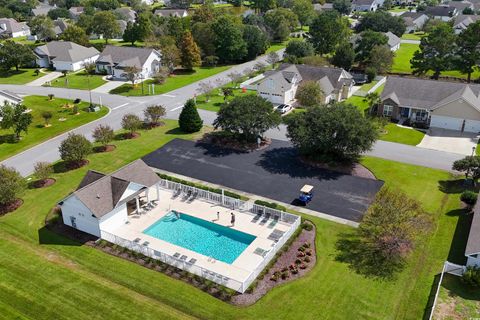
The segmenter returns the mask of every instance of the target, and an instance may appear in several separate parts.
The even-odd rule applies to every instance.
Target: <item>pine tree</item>
[[[191,98],[185,104],[179,117],[179,125],[181,130],[187,133],[199,132],[203,125],[203,121],[200,117],[196,108],[195,103]]]
[[[201,61],[200,50],[193,38],[191,32],[188,31],[184,33],[180,46],[181,56],[181,64],[185,69],[189,70],[193,70],[194,67],[200,66]]]

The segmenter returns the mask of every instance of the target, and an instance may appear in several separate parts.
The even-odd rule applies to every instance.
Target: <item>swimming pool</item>
[[[198,218],[182,213],[179,219],[172,211],[167,214],[142,232],[145,234],[175,245],[180,246],[206,256],[211,257],[229,264],[233,263],[237,258],[256,238],[255,236]]]

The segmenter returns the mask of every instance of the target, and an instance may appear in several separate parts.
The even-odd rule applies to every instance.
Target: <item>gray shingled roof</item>
[[[127,7],[121,7],[123,8],[118,8],[114,10],[115,14],[120,15],[123,20],[128,21],[135,21],[136,17],[136,12],[133,10]]]
[[[384,33],[388,38],[388,46],[391,48],[395,47],[396,45],[400,44],[401,40],[399,37],[392,33],[393,32],[387,31],[389,32]]]
[[[107,65],[114,65],[120,67],[135,66],[142,69],[144,64],[152,52],[157,52],[153,49],[144,48],[124,47],[120,47],[109,45],[105,47],[105,48],[100,55],[96,63]]]
[[[453,25],[453,27],[456,28],[460,27],[461,29],[465,28],[472,23],[476,22],[476,21],[480,20],[480,15],[465,15],[461,14],[457,16],[456,15]]]
[[[15,19],[11,18],[0,18],[0,24],[5,24],[6,28],[4,31],[10,34],[14,32],[19,32],[25,30],[29,30],[29,27],[23,22],[17,22]]]
[[[424,15],[426,15],[422,12],[404,12],[404,13],[400,15],[400,17],[405,18],[413,18],[411,19],[415,20]]]
[[[368,5],[366,6],[370,6],[377,0],[353,0],[352,3],[352,5],[363,6]]]
[[[473,212],[473,217],[468,237],[465,253],[466,256],[480,253],[480,201],[478,201],[475,206]]]
[[[77,44],[72,42],[64,41],[51,41],[45,45],[37,47],[34,51],[37,55],[42,56],[49,56],[53,60],[57,61],[74,62],[84,61],[85,59],[93,57],[99,54],[98,50],[93,47],[88,48]]]
[[[142,160],[137,160],[108,175],[93,171],[88,171],[77,189],[73,194],[92,212],[95,217],[99,218],[109,213],[120,203],[120,199],[131,182],[144,187],[151,187],[161,180],[151,168],[146,165]]]
[[[34,16],[45,15],[47,15],[50,10],[55,9],[55,7],[45,3],[39,3],[36,7],[32,9],[32,12]]]
[[[455,10],[456,9],[448,6],[436,6],[434,7],[427,7],[425,11],[425,14],[432,16],[440,16],[449,17]]]
[[[188,13],[189,12],[184,9],[158,9],[153,13],[156,15],[165,17],[169,16],[173,16],[182,17],[186,11],[188,16]]]
[[[405,106],[431,109],[440,104],[449,100],[453,100],[457,96],[458,98],[462,97],[474,104],[476,102],[472,101],[472,95],[478,97],[480,93],[480,85],[455,82],[451,82],[413,78],[389,76],[386,81],[384,89],[381,95],[382,101],[390,99],[401,106]]]

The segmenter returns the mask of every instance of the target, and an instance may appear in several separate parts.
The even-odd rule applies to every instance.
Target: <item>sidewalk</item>
[[[109,93],[110,91],[119,87],[128,82],[126,81],[113,81],[107,80],[107,82],[99,87],[96,88],[92,90],[92,92],[105,93]]]
[[[50,82],[62,76],[62,73],[57,71],[53,71],[33,81],[26,84],[28,86],[41,86],[47,82]]]

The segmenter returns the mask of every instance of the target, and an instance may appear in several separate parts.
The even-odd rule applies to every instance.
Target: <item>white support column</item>
[[[137,197],[135,198],[136,204],[137,213],[140,214],[140,207],[139,198]]]
[[[150,191],[148,187],[146,191],[145,190],[146,195],[147,203],[150,203],[149,192]]]
[[[156,187],[156,191],[157,199],[155,200],[159,201],[160,199],[160,192],[159,185],[157,182]]]

